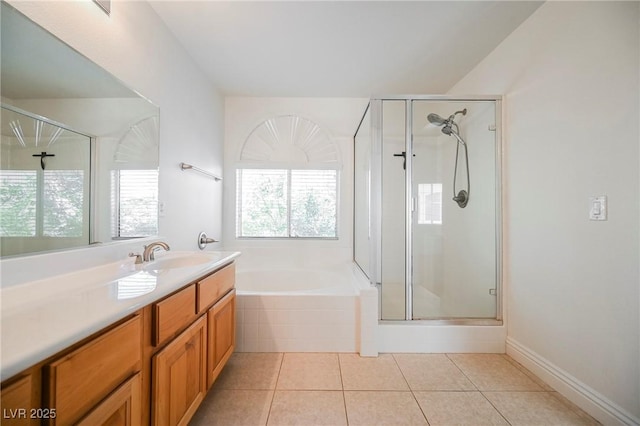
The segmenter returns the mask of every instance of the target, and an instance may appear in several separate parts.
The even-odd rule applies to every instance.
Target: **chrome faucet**
[[[171,250],[170,249],[169,245],[166,243],[158,241],[160,242],[154,242],[149,244],[144,247],[143,256],[143,261],[146,262],[155,260],[154,254],[157,249],[161,248],[167,251]]]

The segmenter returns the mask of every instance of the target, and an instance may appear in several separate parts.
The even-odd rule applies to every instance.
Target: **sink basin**
[[[185,253],[170,254],[170,253],[145,265],[143,269],[149,271],[155,271],[195,266],[203,264],[212,261],[211,257],[203,254]]]

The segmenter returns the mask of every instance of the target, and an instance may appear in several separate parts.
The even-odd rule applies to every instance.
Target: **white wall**
[[[160,109],[160,202],[164,203],[164,214],[160,218],[160,233],[175,250],[195,250],[198,232],[206,231],[209,236],[219,239],[221,235],[222,205],[222,184],[194,172],[184,172],[179,169],[179,162],[190,163],[218,174],[222,174],[223,154],[223,126],[224,104],[221,96],[147,3],[135,1],[113,2],[111,15],[107,16],[92,2],[67,2],[9,1],[12,5],[49,31],[155,103]]]
[[[241,250],[243,255],[238,261],[239,265],[254,268],[286,266],[308,267],[312,265],[348,261],[352,260],[353,219],[353,137],[367,106],[368,99],[352,98],[261,98],[227,97],[225,101],[225,120],[224,225],[223,236],[226,249]],[[237,239],[235,235],[236,231],[236,169],[245,140],[254,129],[266,120],[280,115],[297,115],[318,124],[338,147],[341,157],[339,207],[339,240],[313,240],[307,239],[285,240],[259,239]]]
[[[639,213],[639,52],[640,2],[548,2],[539,9],[450,91],[454,93],[506,94],[505,131],[505,218],[508,297],[508,351],[555,383],[567,395],[605,423],[640,422]],[[608,195],[609,219],[602,222],[589,221],[589,196]]]

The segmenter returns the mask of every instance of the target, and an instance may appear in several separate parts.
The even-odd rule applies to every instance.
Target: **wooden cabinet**
[[[157,346],[191,323],[195,319],[196,313],[196,286],[192,284],[157,303],[153,304],[154,322],[154,340],[153,344]]]
[[[138,426],[141,422],[142,407],[141,400],[141,374],[137,373],[118,388],[104,400],[93,409],[90,413],[77,423],[77,426]]]
[[[202,316],[198,320],[155,355],[152,362],[153,376],[153,396],[152,400],[153,410],[152,421],[154,425],[186,425],[196,411],[206,392],[206,317]]]
[[[211,387],[235,349],[235,318],[236,294],[235,289],[229,292],[209,310],[207,315],[208,323],[207,331],[208,335],[207,346],[207,388]]]
[[[44,407],[56,408],[56,417],[49,423],[65,425],[76,422],[128,378],[141,369],[141,349],[142,323],[139,315],[136,315],[70,353],[45,366],[45,376],[49,380],[45,389]]]
[[[26,374],[7,384],[3,384],[0,395],[0,409],[2,416],[0,423],[7,426],[31,426],[39,424],[41,419],[45,413],[39,410],[39,402],[40,392],[38,391],[39,379],[39,370],[38,372]],[[55,411],[52,413],[47,413],[47,415],[55,415]]]
[[[166,426],[187,425],[209,389],[234,351],[235,345],[235,267],[232,263],[212,273],[192,282],[160,300],[147,305],[125,319],[45,360],[3,383],[0,398],[3,416],[0,422],[9,426],[59,425],[104,426],[128,426],[152,424]]]
[[[157,331],[154,338],[154,345],[162,343],[177,330],[179,330],[198,313],[199,317],[191,326],[172,340],[153,357],[152,364],[152,424],[165,426],[186,425],[191,418],[210,387],[233,352],[235,345],[235,266],[231,264],[198,281],[195,286],[190,286],[155,304],[154,313],[154,327]]]
[[[201,313],[227,293],[235,286],[235,264],[233,263],[200,280],[197,284],[197,312]]]

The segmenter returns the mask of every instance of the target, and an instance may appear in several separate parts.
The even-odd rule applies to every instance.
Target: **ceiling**
[[[516,1],[219,1],[183,1],[151,0],[152,7],[221,92],[228,96],[303,97],[367,97],[386,94],[440,94],[446,92],[540,6],[542,2]]]

